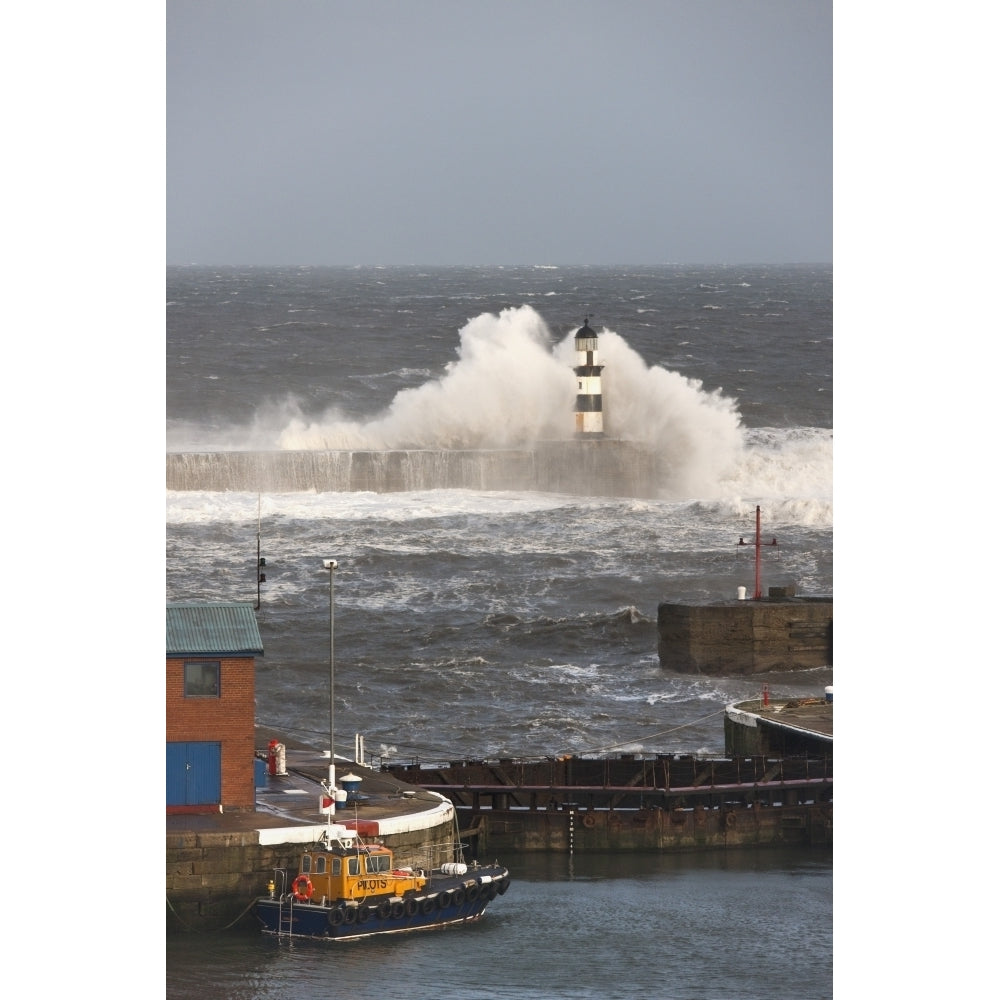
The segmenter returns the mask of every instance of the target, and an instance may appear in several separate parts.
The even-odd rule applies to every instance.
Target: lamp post
[[[330,648],[329,664],[330,668],[330,757],[328,782],[330,798],[335,800],[335,767],[334,744],[334,601],[334,573],[338,565],[335,559],[323,559],[323,566],[329,573],[330,626],[329,624]],[[334,804],[330,810],[336,809]]]

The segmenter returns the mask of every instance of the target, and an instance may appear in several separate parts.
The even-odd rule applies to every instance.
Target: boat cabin
[[[405,894],[422,891],[427,881],[422,873],[409,868],[394,869],[392,851],[381,845],[364,845],[359,842],[334,841],[330,846],[306,851],[301,855],[300,871],[292,884],[292,893],[299,902],[310,900],[324,905],[330,901],[345,900],[361,903],[373,897],[402,898]]]

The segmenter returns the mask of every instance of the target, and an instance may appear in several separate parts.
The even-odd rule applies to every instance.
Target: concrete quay
[[[757,699],[727,706],[724,720],[726,753],[732,755],[780,756],[798,754],[813,754],[820,757],[833,754],[833,702],[818,698],[806,698],[773,701],[767,704]]]
[[[254,898],[263,894],[276,869],[297,869],[302,846],[318,841],[327,825],[327,817],[320,812],[321,780],[328,777],[329,755],[300,746],[285,752],[285,774],[268,775],[264,785],[256,789],[256,810],[170,815],[166,816],[166,891],[168,931],[200,931],[225,929],[237,925],[257,926],[252,910]],[[430,868],[455,859],[451,846],[457,838],[455,808],[443,795],[408,785],[348,760],[336,760],[338,779],[351,772],[361,778],[358,801],[338,810],[332,821],[357,829],[363,837],[377,837],[395,851],[397,864]]]

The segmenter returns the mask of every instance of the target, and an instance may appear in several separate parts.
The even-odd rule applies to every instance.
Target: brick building
[[[255,806],[255,656],[264,650],[251,603],[175,603],[166,605],[166,773],[167,813],[253,810]]]

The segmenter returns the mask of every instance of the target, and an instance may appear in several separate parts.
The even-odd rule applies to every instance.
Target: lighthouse
[[[597,335],[588,325],[589,317],[585,317],[584,325],[575,333],[575,347],[577,355],[577,364],[574,369],[577,380],[577,393],[575,409],[575,432],[577,438],[603,438],[603,409],[601,383],[601,371],[604,366],[597,363]]]

